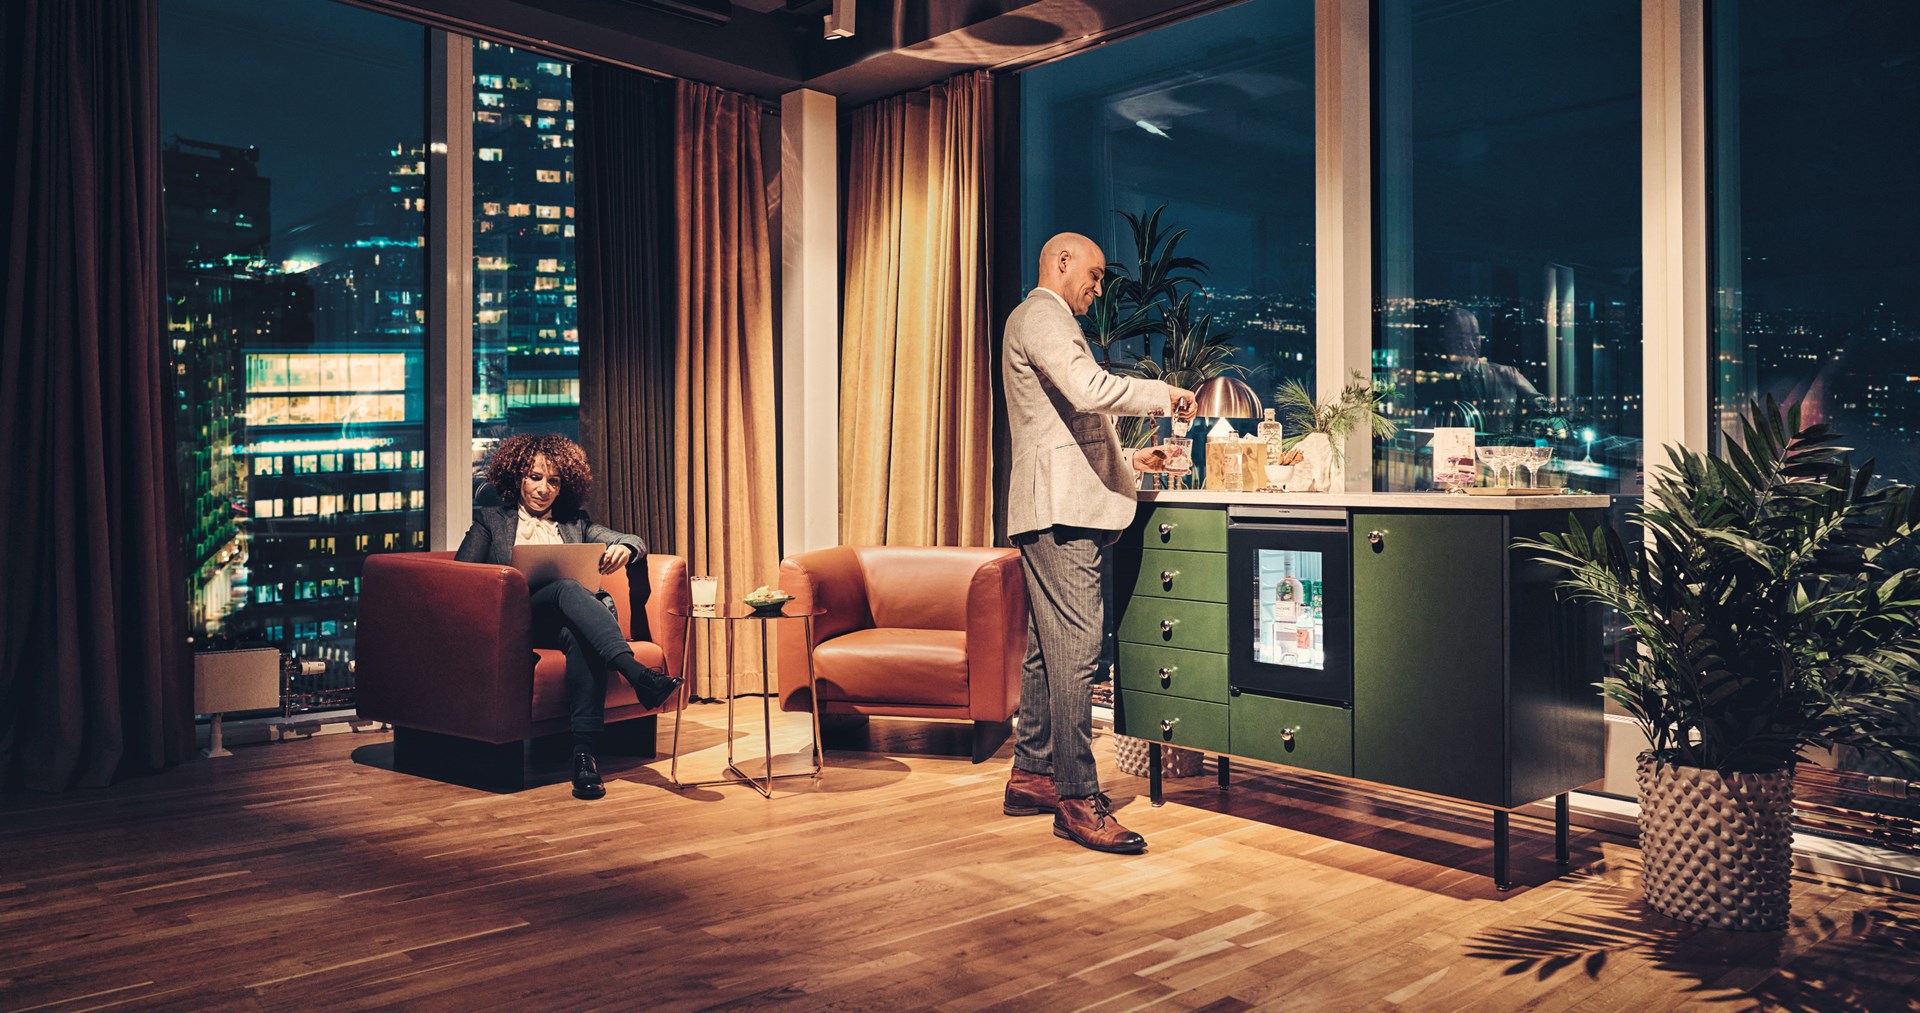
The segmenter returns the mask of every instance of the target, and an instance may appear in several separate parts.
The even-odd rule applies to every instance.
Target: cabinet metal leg
[[[1496,888],[1503,892],[1512,888],[1509,873],[1509,813],[1504,810],[1495,810],[1493,815],[1494,821],[1494,877]]]
[[[1570,798],[1568,793],[1560,793],[1555,800],[1556,861],[1562,871],[1571,865],[1569,841],[1570,833]]]
[[[1230,761],[1228,757],[1220,754],[1217,758],[1217,781],[1219,789],[1224,791],[1229,787],[1230,779]]]
[[[1149,791],[1151,805],[1158,807],[1164,805],[1162,781],[1162,758],[1163,752],[1161,744],[1157,742],[1149,742]]]

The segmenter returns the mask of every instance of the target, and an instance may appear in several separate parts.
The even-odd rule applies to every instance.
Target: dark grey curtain
[[[665,551],[671,546],[675,464],[671,451],[675,412],[673,392],[675,209],[673,142],[674,100],[672,83],[620,68],[582,63],[575,69],[575,177],[578,218],[576,261],[581,369],[581,433],[595,480],[590,512],[614,528],[639,533],[651,547]]]
[[[8,169],[0,230],[6,244],[6,273],[0,289],[0,439],[7,461],[0,536],[0,775],[8,785],[44,790],[106,784],[119,775],[154,769],[183,758],[193,746],[191,679],[181,561],[183,537],[171,478],[170,397],[162,313],[163,274],[157,105],[156,0],[7,0],[0,4],[0,145]]]

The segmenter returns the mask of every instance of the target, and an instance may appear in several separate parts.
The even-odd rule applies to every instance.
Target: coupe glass
[[[1553,448],[1549,446],[1536,446],[1524,449],[1526,453],[1525,463],[1529,470],[1529,488],[1538,488],[1537,476],[1539,469],[1548,465],[1553,455]]]
[[[1493,446],[1480,446],[1475,449],[1476,456],[1480,464],[1486,467],[1490,473],[1489,485],[1494,485],[1493,479],[1498,479],[1501,472],[1501,464],[1505,448]]]

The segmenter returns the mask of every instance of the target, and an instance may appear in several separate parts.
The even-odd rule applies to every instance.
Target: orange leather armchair
[[[784,622],[778,636],[778,669],[781,705],[786,710],[808,709],[807,648],[811,645],[821,713],[955,719],[973,721],[973,762],[985,761],[1005,740],[1018,705],[1027,629],[1027,599],[1017,550],[961,547],[838,547],[794,555],[781,563],[779,587],[796,596],[795,607],[823,607],[825,614],[814,619],[812,645],[806,644],[801,623]]]
[[[396,768],[451,780],[521,787],[530,782],[532,741],[569,727],[564,652],[530,645],[531,614],[525,577],[511,566],[455,562],[451,552],[376,554],[365,561],[360,598],[355,663],[359,714],[394,725],[394,760]],[[686,619],[668,614],[673,605],[685,612],[690,595],[684,558],[650,553],[643,563],[603,577],[603,587],[615,598],[621,630],[641,662],[683,676]],[[656,714],[685,706],[684,690],[655,711],[642,708],[627,681],[615,675],[608,679],[605,742],[611,749],[636,755],[653,756]],[[630,587],[630,577],[641,577],[642,587]]]

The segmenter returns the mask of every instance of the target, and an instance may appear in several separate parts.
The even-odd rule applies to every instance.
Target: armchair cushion
[[[816,680],[823,699],[856,702],[966,707],[968,703],[968,668],[967,635],[959,631],[888,628],[855,631],[818,645],[814,657]]]

